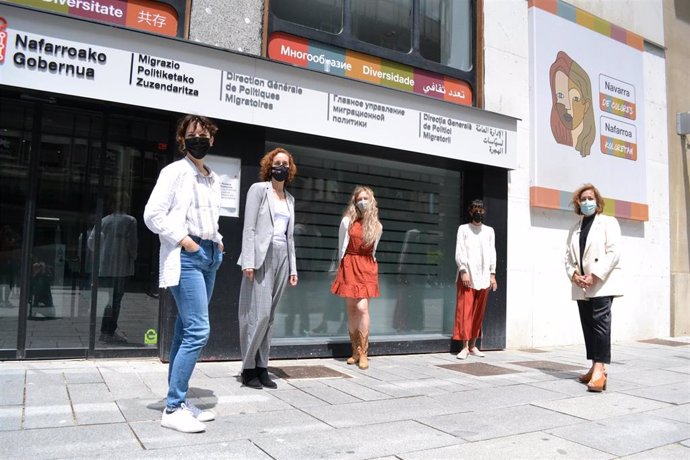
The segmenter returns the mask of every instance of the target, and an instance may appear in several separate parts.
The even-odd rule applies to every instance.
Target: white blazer
[[[191,161],[186,157],[175,161],[162,169],[144,210],[144,222],[151,231],[159,235],[160,243],[159,270],[159,287],[163,288],[178,285],[181,272],[180,254],[181,250],[179,242],[188,235],[186,220],[188,210],[192,206],[193,198],[194,182],[199,172]],[[217,195],[220,204],[220,181],[217,175],[207,166],[213,179],[212,192]],[[222,236],[219,232],[212,239],[218,244],[222,243]]]
[[[348,216],[344,216],[341,221],[339,229],[339,243],[338,247],[339,255],[339,261],[343,258],[347,249],[349,242],[349,232],[350,220]],[[376,259],[375,254],[382,232],[378,236],[374,244],[373,253],[373,257],[375,261]]]
[[[616,296],[623,296],[623,276],[620,262],[621,234],[619,223],[614,217],[598,214],[594,219],[588,235],[582,261],[580,261],[580,230],[582,218],[570,229],[567,241],[567,248],[565,258],[565,267],[567,275],[571,281],[575,272],[581,275],[580,266],[584,268],[584,275],[589,274],[595,275],[597,279],[591,287],[584,289],[572,283],[572,300],[584,300],[595,297]]]

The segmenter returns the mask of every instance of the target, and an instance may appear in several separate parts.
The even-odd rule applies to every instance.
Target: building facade
[[[580,325],[563,264],[567,231],[577,218],[567,207],[567,194],[584,182],[595,182],[607,199],[607,213],[618,216],[623,233],[627,293],[614,303],[614,340],[667,336],[671,325],[668,137],[660,126],[667,126],[665,38],[661,1],[633,2],[624,9],[593,2],[530,1],[356,0],[271,1],[109,2],[109,11],[47,10],[48,1],[0,1],[3,53],[0,63],[0,153],[3,277],[0,316],[0,352],[4,358],[166,355],[176,310],[168,293],[157,289],[157,238],[142,225],[143,207],[161,168],[177,158],[174,137],[175,119],[188,112],[210,115],[221,125],[209,164],[222,174],[225,191],[221,227],[227,252],[210,309],[212,334],[203,359],[238,359],[237,308],[241,272],[235,264],[240,250],[244,195],[258,175],[258,161],[266,150],[282,145],[294,154],[300,173],[290,189],[295,198],[299,286],[289,290],[276,315],[273,354],[284,357],[345,355],[347,340],[343,301],[329,294],[335,263],[338,222],[354,185],[370,184],[376,192],[385,231],[378,252],[382,296],[372,302],[372,354],[450,350],[455,305],[455,235],[471,199],[482,198],[487,206],[487,223],[496,229],[499,290],[490,296],[481,345],[486,349],[534,347],[581,342]],[[585,138],[575,128],[568,144],[549,128],[549,70],[560,51],[588,75],[592,94],[585,94],[583,124],[594,120],[587,156],[574,138]],[[128,341],[113,343],[100,335],[101,321],[119,307],[118,326]],[[108,221],[126,215],[134,225],[127,235],[109,236]],[[542,38],[553,29],[570,31],[562,40]],[[602,59],[582,44],[611,53]]]

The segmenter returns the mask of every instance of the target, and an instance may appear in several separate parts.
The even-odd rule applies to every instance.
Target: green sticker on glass
[[[153,329],[150,329],[146,331],[144,338],[144,343],[148,345],[153,343],[153,345],[157,344],[157,331]]]

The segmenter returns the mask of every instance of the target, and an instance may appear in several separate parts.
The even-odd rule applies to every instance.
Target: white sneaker
[[[164,409],[161,421],[161,426],[186,433],[192,433],[203,432],[206,428],[204,424],[196,419],[183,402],[180,408],[171,413],[169,413]]]
[[[215,420],[216,415],[213,411],[206,409],[202,409],[197,407],[190,401],[186,399],[185,404],[186,408],[191,411],[192,415],[200,422],[207,422]]]
[[[473,347],[470,351],[469,353],[473,356],[480,357],[485,357],[485,354],[478,349],[477,347]]]
[[[465,348],[462,350],[457,355],[457,359],[463,360],[467,359],[467,358],[469,354],[469,350]]]

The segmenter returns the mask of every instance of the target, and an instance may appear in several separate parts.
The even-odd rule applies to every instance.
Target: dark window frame
[[[263,55],[267,58],[267,44],[272,34],[280,32],[312,40],[345,49],[356,51],[366,54],[465,81],[471,86],[473,94],[473,106],[481,106],[483,98],[481,96],[481,81],[478,77],[482,74],[482,51],[479,45],[484,42],[479,39],[479,32],[483,29],[481,12],[483,0],[472,0],[470,4],[472,21],[471,48],[473,52],[471,70],[465,71],[438,63],[423,57],[420,51],[420,25],[422,17],[420,4],[420,0],[413,0],[412,37],[413,42],[412,49],[409,53],[400,52],[364,42],[354,37],[352,31],[351,0],[344,0],[343,28],[340,34],[334,34],[314,29],[284,20],[276,16],[272,11],[269,0],[265,5],[266,35],[264,39],[264,45]]]

